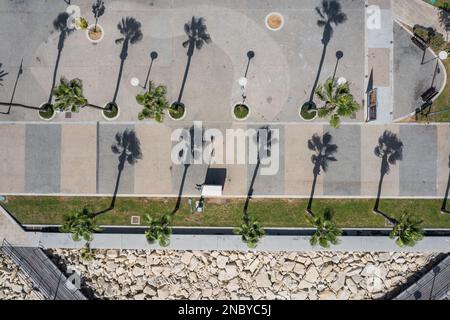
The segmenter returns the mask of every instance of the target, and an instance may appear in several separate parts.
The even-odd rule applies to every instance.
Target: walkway
[[[0,147],[3,151],[0,155],[0,195],[111,195],[115,189],[119,160],[111,150],[116,134],[128,129],[135,131],[141,145],[142,157],[134,166],[126,163],[120,179],[118,194],[125,196],[178,196],[185,166],[172,163],[171,151],[175,143],[171,141],[172,130],[166,126],[146,123],[132,124],[116,123],[58,124],[21,124],[0,124]],[[314,176],[311,158],[314,152],[308,149],[308,142],[315,134],[322,136],[328,132],[331,136],[331,143],[337,146],[336,161],[328,163],[328,170],[317,177],[316,197],[372,198],[376,196],[380,174],[381,159],[375,156],[374,150],[385,131],[392,131],[403,143],[403,160],[392,166],[383,183],[382,197],[402,197],[443,198],[448,182],[448,161],[450,153],[450,124],[432,125],[399,124],[386,126],[347,124],[336,130],[327,125],[309,124],[275,124],[270,127],[278,136],[272,144],[272,154],[270,164],[263,164],[262,169],[266,170],[272,167],[273,172],[259,172],[254,185],[254,197],[309,197]],[[252,178],[255,165],[249,164],[248,153],[249,146],[255,146],[255,139],[246,135],[246,130],[260,127],[225,123],[214,126],[224,137],[223,141],[215,139],[215,148],[224,150],[223,161],[227,158],[226,147],[239,141],[243,143],[242,153],[244,164],[238,164],[235,154],[234,164],[214,165],[214,169],[221,169],[225,172],[224,195],[230,197],[245,197]],[[183,196],[199,196],[196,185],[204,182],[208,173],[213,174],[205,161],[201,164],[193,164],[187,169]],[[238,139],[225,138],[230,132],[237,135]],[[242,131],[229,131],[229,129],[242,129]]]
[[[5,238],[14,245],[21,246],[27,246],[31,244],[27,234],[17,222],[6,212],[4,208],[0,204],[0,244]]]
[[[9,258],[11,258],[24,273],[32,281],[34,285],[47,300],[86,300],[82,293],[74,286],[45,254],[42,249],[34,247],[21,247],[13,246],[4,240],[1,249]]]
[[[394,17],[410,26],[413,26],[417,24],[427,27],[431,27],[435,29],[439,32],[445,35],[446,31],[440,23],[439,20],[439,10],[431,5],[426,3],[422,0],[392,0],[392,5]]]
[[[450,255],[440,263],[434,267],[424,276],[395,298],[394,300],[446,300],[450,299]]]

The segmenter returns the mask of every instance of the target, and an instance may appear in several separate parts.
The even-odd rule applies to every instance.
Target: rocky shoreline
[[[437,254],[399,253],[384,253],[288,252],[284,253],[217,251],[208,252],[186,251],[96,250],[93,259],[89,261],[83,260],[79,250],[58,250],[47,251],[53,260],[68,274],[73,270],[80,274],[82,279],[82,291],[91,299],[298,299],[316,300],[321,299],[388,299],[413,276],[418,277],[423,269],[437,258]],[[29,283],[20,279],[17,268],[0,255],[0,299],[31,299],[33,291]]]

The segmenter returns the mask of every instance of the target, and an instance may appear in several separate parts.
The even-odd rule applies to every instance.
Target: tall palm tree
[[[313,170],[313,175],[314,177],[309,200],[307,208],[307,212],[311,214],[312,203],[314,196],[317,179],[321,172],[322,169],[325,173],[327,171],[329,162],[334,162],[338,160],[334,156],[338,148],[336,144],[331,144],[332,140],[331,134],[327,132],[323,135],[322,139],[318,134],[314,134],[310,140],[308,140],[308,149],[315,153],[311,156],[311,160],[314,165]]]
[[[125,17],[127,18],[122,18],[117,27],[122,36],[121,38],[115,40],[115,44],[122,44],[122,49],[120,55],[121,65],[120,63],[119,73],[117,81],[113,99],[113,103],[115,103],[117,98],[118,93],[123,72],[124,64],[128,56],[128,50],[130,44],[135,44],[142,40],[143,36],[141,29],[141,23],[132,17]]]
[[[241,236],[243,242],[246,243],[249,248],[256,248],[259,241],[265,234],[265,230],[257,220],[253,218],[249,218],[248,215],[245,215],[242,224],[234,230],[234,234]]]
[[[149,225],[149,229],[145,232],[145,236],[148,242],[151,243],[158,242],[160,246],[165,247],[170,244],[170,237],[172,233],[172,229],[170,226],[172,219],[170,214],[166,214],[159,218],[155,218],[148,214],[145,216],[145,220]]]
[[[65,42],[66,38],[75,30],[69,28],[68,25],[69,14],[65,12],[59,14],[57,18],[54,20],[53,25],[54,29],[60,33],[58,43],[58,53],[57,58],[54,69],[52,81],[52,86],[50,91],[50,95],[48,101],[49,105],[52,102],[53,90],[55,86],[59,66],[61,57]]]
[[[327,51],[328,46],[334,32],[333,25],[336,27],[340,24],[344,23],[347,19],[346,14],[342,12],[342,8],[340,3],[335,0],[323,0],[320,7],[316,7],[316,11],[319,15],[319,19],[317,23],[319,27],[323,27],[324,31],[323,32],[322,39],[323,49],[315,81],[311,92],[310,99],[310,103],[312,103],[318,82],[321,74]]]
[[[208,44],[212,41],[207,29],[204,18],[197,18],[193,16],[190,22],[186,23],[184,26],[184,31],[189,38],[182,44],[184,48],[188,48],[187,53],[188,58],[183,78],[182,84],[178,98],[177,103],[181,103],[182,98],[190,67],[193,55],[196,49],[201,50],[204,44]]]
[[[9,74],[7,73],[3,70],[2,69],[2,65],[0,62],[0,86],[3,86],[2,81],[3,83],[3,78],[7,75]]]
[[[350,92],[350,84],[348,83],[339,84],[332,78],[328,78],[323,86],[319,85],[316,90],[316,95],[324,104],[324,106],[319,108],[318,113],[319,117],[326,117],[331,116],[330,125],[334,128],[339,128],[340,124],[340,117],[349,117],[360,109],[360,105],[355,100],[353,96]]]
[[[76,212],[71,214],[66,217],[64,222],[60,229],[63,233],[71,233],[73,241],[80,241],[82,238],[86,241],[92,241],[93,237],[93,233],[102,231],[101,229],[97,224],[95,220],[95,216],[92,214],[85,208],[80,212]]]
[[[150,118],[154,119],[158,122],[162,122],[164,118],[164,111],[169,108],[169,103],[166,98],[167,90],[165,86],[155,86],[150,80],[148,91],[142,94],[138,94],[136,97],[137,102],[144,107],[142,111],[138,116],[139,120],[143,120],[146,118]]]
[[[403,212],[399,220],[394,219],[386,216],[385,217],[394,224],[393,228],[390,234],[390,239],[396,239],[396,244],[401,247],[408,246],[412,247],[419,241],[423,239],[424,235],[423,231],[420,226],[424,222],[411,216],[408,212]]]
[[[374,210],[376,212],[378,211],[384,177],[390,173],[390,166],[395,164],[403,159],[403,145],[402,141],[398,138],[396,134],[390,131],[386,130],[380,138],[379,137],[378,144],[373,152],[377,157],[382,159],[381,160],[380,177],[378,189],[377,198],[375,203]]]
[[[311,215],[307,217],[308,221],[315,226],[316,230],[310,239],[310,243],[313,247],[318,244],[324,248],[329,248],[331,244],[335,245],[339,243],[338,237],[342,235],[342,231],[337,227],[336,223],[333,219],[333,213],[331,209],[327,208],[322,214],[317,214]]]

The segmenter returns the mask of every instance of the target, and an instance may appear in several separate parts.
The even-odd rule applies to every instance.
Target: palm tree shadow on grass
[[[112,101],[115,105],[117,98],[118,94],[123,73],[124,65],[126,60],[128,56],[128,52],[129,46],[135,44],[139,42],[143,39],[143,35],[141,29],[141,23],[132,17],[126,17],[121,20],[117,26],[117,27],[123,37],[115,40],[115,44],[122,44],[122,47],[120,55],[120,59],[121,61],[117,80],[113,98]]]
[[[57,46],[58,52],[57,57],[53,73],[52,82],[51,88],[48,100],[49,105],[52,102],[53,92],[56,82],[57,75],[61,57],[67,37],[74,31],[74,29],[68,29],[68,24],[69,14],[65,12],[61,12],[53,22],[53,26],[56,31],[59,31],[58,48]]]
[[[374,150],[374,154],[381,159],[380,176],[376,201],[373,209],[375,213],[382,214],[379,209],[382,188],[384,177],[390,173],[391,166],[395,165],[399,161],[403,160],[403,145],[402,141],[398,138],[396,134],[390,131],[386,130],[380,138],[379,137],[378,144]],[[392,223],[392,221],[388,218],[386,219]]]
[[[337,145],[331,144],[332,140],[332,135],[327,132],[321,138],[318,134],[314,134],[310,140],[308,140],[308,149],[315,153],[311,156],[311,160],[314,166],[313,169],[313,181],[310,195],[306,211],[308,214],[312,215],[312,205],[314,197],[317,180],[318,176],[320,175],[321,171],[325,172],[327,171],[329,162],[336,162],[337,160],[334,156],[338,149]]]
[[[176,205],[170,215],[174,215],[180,209],[183,192],[187,175],[188,170],[191,165],[191,160],[196,160],[201,158],[198,157],[202,157],[202,153],[199,150],[204,146],[203,135],[203,128],[201,135],[202,139],[201,146],[197,145],[197,140],[196,142],[194,138],[195,136],[194,132],[196,127],[192,126],[185,132],[189,131],[189,135],[186,135],[190,138],[190,142],[191,143],[187,144],[188,148],[185,148],[189,150],[189,155],[192,159],[186,159],[184,165],[184,169],[180,186],[179,190]],[[184,158],[186,150],[182,149],[179,154],[180,159]],[[180,139],[185,139],[188,137],[180,137]]]
[[[116,199],[119,187],[122,174],[126,163],[132,166],[136,164],[140,160],[143,158],[140,146],[140,141],[137,137],[134,130],[127,129],[122,132],[118,132],[115,136],[115,142],[112,144],[111,149],[114,154],[118,155],[119,164],[118,165],[118,172],[116,180],[115,187],[110,207],[94,214],[96,216],[110,211],[115,208]]]
[[[316,76],[309,99],[309,103],[313,103],[314,96],[320,77],[323,67],[324,62],[326,57],[328,46],[332,37],[334,33],[333,24],[336,28],[339,25],[344,23],[347,19],[347,15],[342,12],[342,6],[338,1],[334,0],[323,0],[321,6],[322,7],[316,7],[316,12],[319,14],[320,18],[317,22],[318,26],[323,27],[323,31],[322,40],[323,48],[321,58],[319,64],[318,70]]]
[[[447,185],[446,190],[444,197],[442,206],[441,211],[442,213],[446,214],[450,214],[450,210],[447,209],[447,205],[450,188],[450,154],[449,156],[449,161],[448,165],[449,169],[449,173]]]
[[[191,64],[192,60],[195,50],[201,50],[206,42],[206,44],[211,43],[211,38],[207,31],[207,29],[204,18],[197,18],[193,16],[190,22],[186,23],[184,26],[184,30],[189,39],[182,43],[183,47],[188,49],[187,54],[188,57],[183,78],[181,87],[178,98],[176,104],[182,104],[182,99]]]
[[[278,141],[272,137],[272,130],[267,126],[259,128],[257,133],[255,137],[254,143],[256,143],[258,149],[257,154],[257,160],[249,187],[246,199],[244,206],[243,215],[243,222],[246,224],[250,223],[250,217],[248,213],[249,203],[253,196],[254,192],[254,185],[256,181],[261,164],[262,158],[271,156],[271,148],[274,143],[278,143]],[[265,138],[261,137],[261,133],[265,133]]]

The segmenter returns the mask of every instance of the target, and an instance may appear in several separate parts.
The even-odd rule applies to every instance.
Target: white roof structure
[[[202,190],[202,196],[205,197],[221,197],[222,195],[222,186],[218,185],[203,185]]]

